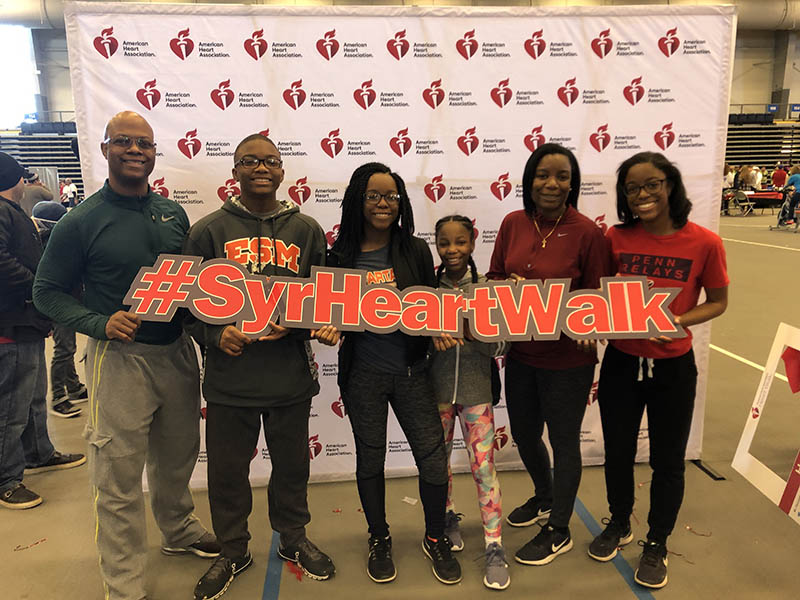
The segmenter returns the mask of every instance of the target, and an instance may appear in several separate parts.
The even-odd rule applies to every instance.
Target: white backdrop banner
[[[101,187],[108,169],[99,149],[107,119],[121,110],[137,110],[153,125],[159,149],[151,187],[184,206],[192,222],[220,206],[230,194],[239,193],[231,176],[234,148],[245,135],[268,131],[284,158],[286,176],[279,194],[319,220],[331,242],[337,234],[342,195],[353,169],[367,161],[383,161],[404,177],[414,208],[418,235],[432,243],[435,220],[456,212],[473,218],[477,237],[475,260],[486,271],[498,227],[506,214],[521,207],[521,175],[530,152],[546,141],[560,143],[576,152],[583,176],[579,209],[604,229],[616,222],[614,187],[616,168],[622,160],[641,150],[662,151],[679,166],[694,204],[692,220],[716,231],[721,172],[724,157],[735,23],[734,8],[705,6],[494,8],[212,6],[79,2],[66,4],[66,28],[83,173],[87,191]],[[351,479],[355,466],[352,436],[336,385],[336,351],[317,347],[322,391],[313,403],[309,444],[313,479]],[[701,375],[688,457],[700,457],[710,329],[695,329],[695,350]],[[582,432],[584,462],[601,463],[604,454],[594,385]],[[393,416],[389,419],[388,474],[414,473],[411,452]],[[520,467],[502,400],[496,412],[498,467]],[[269,471],[268,453],[262,439],[253,462],[253,481],[264,481]],[[453,458],[454,470],[467,470],[466,454],[456,451]],[[193,482],[205,484],[203,453]],[[643,423],[640,458],[647,455],[647,426]]]

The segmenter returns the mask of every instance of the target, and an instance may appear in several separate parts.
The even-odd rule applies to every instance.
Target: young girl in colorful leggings
[[[452,451],[456,416],[460,418],[463,437],[470,461],[470,467],[476,484],[486,546],[484,585],[492,589],[506,589],[510,583],[501,537],[501,494],[494,463],[494,420],[492,406],[491,362],[505,350],[505,343],[483,343],[473,340],[465,328],[465,338],[446,350],[440,339],[434,342],[438,351],[432,357],[431,376],[443,428],[448,459]],[[439,219],[435,228],[437,250],[442,262],[437,271],[438,287],[467,291],[472,285],[486,281],[484,275],[479,275],[471,255],[475,246],[472,220],[463,216],[454,215]],[[452,494],[452,474],[448,460],[448,488],[445,533],[452,543],[452,551],[461,551],[464,545],[459,528],[460,516],[455,512]]]

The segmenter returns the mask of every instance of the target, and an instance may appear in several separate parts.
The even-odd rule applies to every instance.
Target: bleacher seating
[[[23,166],[28,167],[40,166],[57,167],[61,179],[69,178],[77,185],[79,196],[85,196],[80,164],[71,147],[72,140],[75,139],[75,135],[21,135],[17,136],[0,136],[0,150],[14,156]]]
[[[800,124],[795,123],[759,124],[734,124],[734,117],[743,116],[735,113],[730,115],[731,119],[729,125],[726,145],[725,162],[733,166],[740,166],[745,164],[763,166],[770,170],[778,163],[785,165],[800,164]]]

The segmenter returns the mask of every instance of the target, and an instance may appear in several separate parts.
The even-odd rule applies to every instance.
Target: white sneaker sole
[[[367,567],[367,574],[370,579],[374,582],[379,584],[388,583],[395,580],[397,576],[397,571],[396,568],[394,573],[391,577],[387,578],[381,579],[376,578],[371,575]]]
[[[511,526],[516,527],[527,527],[535,524],[541,521],[549,519],[551,511],[547,511],[528,521],[522,522],[517,522],[511,521],[509,517],[506,518],[506,522]]]
[[[666,586],[668,582],[668,575],[666,575],[663,581],[659,583],[655,584],[643,581],[638,578],[639,569],[637,568],[634,574],[634,579],[638,584],[648,588],[655,589],[660,589]],[[665,566],[669,565],[668,564],[668,559],[664,559]]]
[[[335,568],[331,574],[322,576],[314,574],[307,570],[301,563],[298,558],[292,557],[285,555],[281,552],[281,547],[277,551],[278,556],[282,559],[286,561],[295,563],[299,566],[306,576],[314,580],[323,581],[328,579],[335,574]]]
[[[602,562],[607,562],[612,560],[617,556],[619,548],[628,544],[633,540],[632,530],[627,537],[621,538],[618,545],[610,555],[604,557],[592,554],[591,549],[587,551],[588,555],[595,560]]]
[[[34,474],[47,472],[51,471],[71,469],[83,465],[88,461],[85,455],[81,458],[73,462],[57,464],[58,465],[48,465],[24,469],[24,474]]]
[[[497,590],[504,590],[508,588],[510,584],[510,576],[507,580],[504,585],[496,582],[489,583],[484,575],[483,582],[486,588]]]
[[[77,409],[71,412],[67,413],[63,413],[56,411],[52,409],[49,409],[48,412],[50,415],[61,418],[74,418],[80,416],[82,411],[81,409]]]
[[[169,556],[176,556],[188,554],[192,554],[201,558],[208,559],[219,557],[220,553],[210,553],[194,548],[184,548],[162,547],[161,550],[162,554]]]

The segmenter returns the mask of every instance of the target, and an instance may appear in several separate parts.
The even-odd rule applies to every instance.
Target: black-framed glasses
[[[282,159],[272,156],[261,159],[254,156],[248,155],[239,159],[235,164],[248,169],[256,169],[262,161],[267,168],[278,168],[282,167]]]
[[[381,198],[385,199],[389,205],[398,205],[400,201],[401,197],[398,193],[392,192],[384,194],[374,191],[370,191],[365,194],[365,201],[367,204],[376,205],[379,203]]]
[[[151,150],[156,148],[156,143],[148,138],[142,137],[132,137],[124,135],[119,135],[112,138],[106,138],[104,141],[105,144],[109,144],[122,149],[128,149],[135,143],[140,150]]]
[[[660,192],[663,188],[664,182],[667,180],[662,178],[648,181],[642,185],[632,184],[626,184],[623,189],[624,192],[627,197],[635,197],[639,195],[641,190],[644,189],[647,194],[654,194]]]

